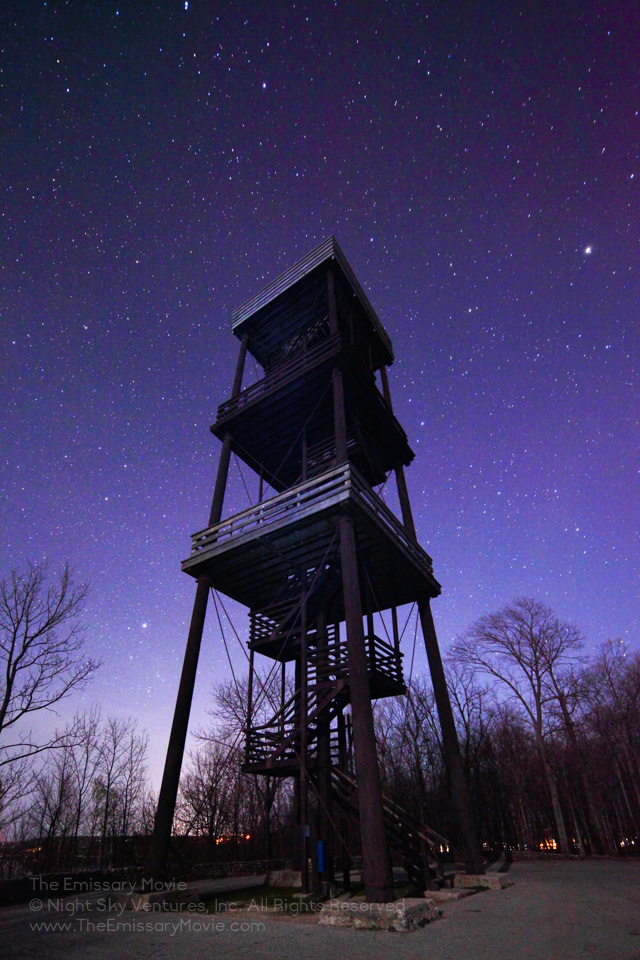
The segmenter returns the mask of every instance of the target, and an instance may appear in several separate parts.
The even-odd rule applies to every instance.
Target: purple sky
[[[397,360],[389,372],[395,408],[417,457],[407,474],[418,530],[444,589],[433,608],[443,648],[473,620],[520,594],[533,595],[581,627],[591,649],[610,636],[638,643],[638,390],[639,214],[640,162],[639,19],[631,4],[332,2],[168,2],[12,2],[0,19],[2,81],[2,245],[0,297],[3,365],[1,444],[2,568],[45,557],[55,569],[66,558],[92,586],[86,618],[89,650],[105,660],[96,682],[68,710],[99,700],[107,712],[136,716],[152,735],[152,769],[156,778],[166,745],[194,589],[178,562],[189,553],[189,534],[206,524],[219,443],[208,431],[218,404],[229,396],[237,345],[230,331],[232,310],[323,239],[334,233],[393,341]],[[212,609],[205,633],[193,723],[203,722],[212,682],[230,676]],[[226,514],[249,505],[235,470]]]

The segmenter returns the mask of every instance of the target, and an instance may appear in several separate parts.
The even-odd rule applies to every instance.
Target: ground
[[[640,960],[640,861],[577,861],[515,863],[508,874],[514,885],[500,891],[489,890],[444,906],[444,917],[412,933],[373,932],[317,926],[309,915],[301,921],[292,916],[277,920],[261,915],[259,907],[251,914],[208,915],[199,913],[168,915],[108,911],[107,896],[66,900],[62,912],[42,897],[42,908],[14,907],[0,910],[0,956],[12,960],[130,960],[179,960],[227,960],[325,960],[338,957],[342,960],[418,960],[527,960]],[[34,924],[69,923],[70,930],[38,930]],[[250,924],[247,930],[233,928],[234,924]]]

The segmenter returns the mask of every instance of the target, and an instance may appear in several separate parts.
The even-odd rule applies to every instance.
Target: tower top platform
[[[356,303],[361,320],[366,324],[373,348],[374,369],[391,364],[394,358],[392,345],[388,336],[335,238],[331,236],[236,310],[232,317],[232,332],[240,339],[248,332],[248,349],[260,365],[267,369],[283,356],[291,342],[315,320],[326,316],[326,276],[330,267],[334,270],[338,301]]]

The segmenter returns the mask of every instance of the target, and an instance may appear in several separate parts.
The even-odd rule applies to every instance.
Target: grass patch
[[[201,900],[207,913],[216,913],[241,909],[270,910],[286,910],[293,904],[299,903],[300,888],[278,887],[267,885],[262,885],[222,893],[203,896]]]

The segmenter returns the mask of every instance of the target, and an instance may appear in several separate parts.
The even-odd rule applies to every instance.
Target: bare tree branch
[[[15,735],[13,743],[6,743],[6,731],[21,721],[29,714],[52,707],[74,691],[85,687],[99,665],[99,661],[84,657],[84,628],[79,619],[86,599],[88,589],[86,584],[75,585],[70,568],[66,564],[55,581],[49,583],[47,563],[29,563],[25,570],[12,570],[0,583],[0,765],[25,759],[57,745],[57,734],[45,742],[34,742],[28,733]]]

